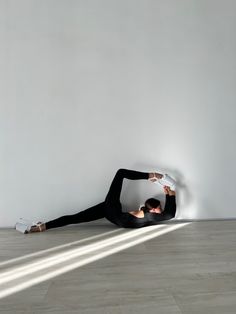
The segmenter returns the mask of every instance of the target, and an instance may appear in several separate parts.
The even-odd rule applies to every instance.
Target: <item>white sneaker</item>
[[[176,181],[167,174],[164,174],[162,178],[155,181],[154,183],[159,184],[163,185],[161,186],[166,186],[171,187],[169,188],[173,191],[175,191],[176,183]]]
[[[34,224],[34,223],[24,219],[20,218],[20,220],[16,223],[15,228],[18,231],[24,234],[30,233],[29,232],[31,228]]]

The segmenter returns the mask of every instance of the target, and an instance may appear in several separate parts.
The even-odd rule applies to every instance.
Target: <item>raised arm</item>
[[[165,186],[164,189],[164,191],[166,195],[166,200],[164,210],[162,214],[165,218],[166,219],[170,219],[175,217],[176,211],[176,202],[175,191],[172,191],[169,187]]]
[[[169,220],[175,217],[176,211],[176,207],[175,192],[170,190],[170,188],[168,187],[164,187],[164,191],[166,195],[166,200],[164,210],[160,213],[147,213],[149,220],[147,224],[148,225],[155,225],[161,222],[162,221]]]

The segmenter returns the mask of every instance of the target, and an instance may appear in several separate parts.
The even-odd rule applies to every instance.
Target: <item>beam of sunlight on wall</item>
[[[154,238],[178,229],[190,224],[188,223],[184,223],[170,226],[163,225],[147,227],[133,231],[126,232],[126,233],[109,239],[96,242],[93,244],[84,246],[84,247],[71,250],[65,253],[58,254],[52,257],[40,260],[39,262],[34,262],[25,266],[16,267],[10,271],[3,272],[0,279],[0,298],[3,298],[37,284],[55,277],[90,263],[121,251]],[[20,277],[22,281],[18,281]]]

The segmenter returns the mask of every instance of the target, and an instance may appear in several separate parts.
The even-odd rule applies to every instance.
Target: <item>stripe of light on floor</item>
[[[17,266],[10,270],[4,271],[0,273],[0,299],[40,283],[75,269],[126,249],[136,245],[181,228],[190,224],[188,223],[180,223],[182,224],[170,225],[172,226],[164,225],[153,226],[137,229],[114,236],[108,239],[97,241],[91,244],[74,249],[74,248],[67,251],[55,254],[49,257],[42,258],[38,260],[22,266]]]
[[[96,239],[110,235],[116,233],[121,232],[122,229],[119,228],[119,229],[114,230],[100,234],[89,237],[75,241],[61,245],[51,248],[39,251],[39,252],[32,253],[22,256],[5,261],[0,263],[0,267],[2,267],[8,265],[24,260],[34,257],[43,255],[47,253],[51,253],[51,252],[63,249],[74,246],[75,245],[90,241]],[[29,236],[32,236],[33,234],[28,234],[30,235],[23,235],[27,237]],[[35,235],[33,236],[38,236],[38,234],[34,234]]]

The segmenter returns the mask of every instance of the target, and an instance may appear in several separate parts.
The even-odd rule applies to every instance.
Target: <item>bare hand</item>
[[[168,186],[164,186],[163,189],[165,194],[169,194],[169,192],[170,188]]]
[[[170,188],[169,195],[176,195],[175,191],[172,191]]]
[[[169,186],[164,186],[163,189],[165,194],[171,195],[175,195],[175,191],[172,191]]]

